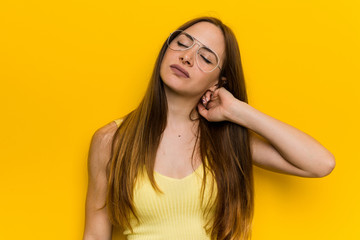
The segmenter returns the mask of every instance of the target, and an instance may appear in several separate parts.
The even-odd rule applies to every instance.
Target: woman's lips
[[[171,68],[176,75],[181,76],[187,78],[189,78],[189,74],[186,70],[182,68],[178,65],[176,64],[172,64],[174,65],[170,65]]]

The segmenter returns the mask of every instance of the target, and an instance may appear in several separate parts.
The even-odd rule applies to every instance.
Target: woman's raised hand
[[[234,97],[228,90],[223,87],[212,90],[208,90],[202,97],[198,104],[198,108],[199,112],[203,117],[209,121],[217,122],[220,121],[224,121],[229,120],[229,116],[231,113],[231,106],[234,102],[239,100]]]

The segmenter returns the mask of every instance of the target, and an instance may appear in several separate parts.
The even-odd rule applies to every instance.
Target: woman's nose
[[[198,48],[195,47],[196,44],[194,44],[194,46],[189,49],[186,50],[182,52],[179,59],[183,62],[181,63],[187,64],[191,66],[193,66],[194,62],[194,60],[196,57],[196,53]]]
[[[180,59],[180,61],[184,64],[186,64],[190,66],[193,66],[193,58],[189,53],[185,53],[181,55],[179,59]]]

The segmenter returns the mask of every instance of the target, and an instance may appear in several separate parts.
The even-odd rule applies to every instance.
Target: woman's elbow
[[[328,175],[332,172],[335,167],[336,163],[334,155],[330,153],[328,157],[327,157],[322,160],[323,164],[322,165],[321,171],[320,171],[316,173],[316,177],[320,178]]]

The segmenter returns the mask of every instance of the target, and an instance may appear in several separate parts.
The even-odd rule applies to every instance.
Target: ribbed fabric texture
[[[214,209],[211,210],[207,218],[204,218],[203,213],[206,205],[210,198],[212,175],[207,171],[206,185],[204,199],[204,203],[201,204],[200,192],[201,188],[203,173],[203,165],[201,164],[193,173],[181,179],[171,178],[154,171],[154,176],[157,184],[164,194],[158,193],[154,190],[146,173],[145,166],[144,166],[134,189],[134,202],[140,222],[139,225],[133,215],[130,222],[134,232],[132,235],[128,228],[122,233],[130,240],[188,240],[210,240],[210,236],[206,234],[204,226],[209,219],[213,219],[214,213]],[[210,204],[214,203],[217,191],[215,181],[214,184],[214,191],[212,195]],[[119,127],[122,119],[115,120]]]

